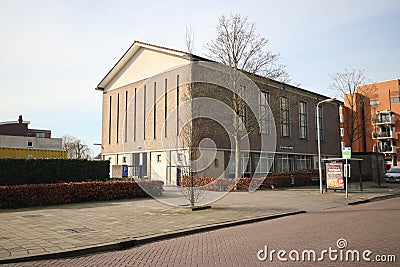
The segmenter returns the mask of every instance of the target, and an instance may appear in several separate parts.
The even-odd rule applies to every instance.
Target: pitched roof
[[[134,41],[132,45],[128,49],[117,62],[100,82],[97,86],[95,90],[103,90],[108,84],[118,73],[123,67],[132,57],[140,48],[147,48],[174,55],[184,58],[186,58],[191,61],[210,61],[210,60],[190,53],[179,50],[169,48],[139,41]]]
[[[97,86],[95,90],[99,90],[103,91],[108,84],[118,73],[123,67],[131,58],[139,48],[147,48],[158,51],[178,56],[186,59],[190,61],[200,61],[215,62],[213,60],[192,54],[188,52],[183,51],[161,46],[139,41],[134,41],[133,43],[123,55]],[[246,75],[260,78],[266,81],[272,81],[276,83],[289,86],[301,91],[313,94],[318,97],[329,98],[327,96],[314,92],[301,88],[298,86],[291,85],[256,74],[252,74],[244,71]],[[344,103],[337,99],[335,102],[340,103]]]

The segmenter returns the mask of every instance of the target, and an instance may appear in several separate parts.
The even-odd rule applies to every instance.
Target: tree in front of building
[[[206,46],[210,58],[230,67],[235,70],[242,71],[248,74],[255,74],[283,82],[290,82],[291,80],[285,65],[279,64],[280,55],[267,50],[268,39],[260,36],[256,31],[255,23],[249,22],[247,17],[244,17],[238,14],[232,14],[228,17],[222,15],[217,26],[217,36],[211,41]],[[235,113],[231,122],[233,130],[230,134],[233,138],[235,143],[235,177],[239,178],[241,173],[240,148],[240,143],[252,133],[259,128],[259,121],[240,121],[240,118],[245,118],[247,106],[241,95],[245,89],[240,82],[231,81],[233,94],[227,98],[229,105]],[[245,123],[245,129],[242,128]]]
[[[90,158],[91,154],[91,149],[79,139],[77,137],[68,135],[64,135],[62,138],[62,142],[63,150],[67,151],[68,158],[75,159],[86,159]]]
[[[370,112],[365,110],[365,106],[368,102],[375,89],[374,83],[367,86],[363,86],[361,92],[359,87],[367,83],[367,79],[365,75],[365,71],[360,69],[350,69],[352,70],[345,69],[344,71],[331,74],[330,75],[332,82],[330,88],[336,91],[343,97],[345,107],[344,108],[344,115],[345,119],[344,123],[345,129],[345,136],[349,143],[348,145],[352,147],[355,142],[370,133],[367,133],[367,129],[365,123],[365,116]]]

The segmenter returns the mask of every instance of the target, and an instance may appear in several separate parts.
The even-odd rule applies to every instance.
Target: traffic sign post
[[[351,157],[351,147],[343,147],[342,152],[342,158],[346,159],[350,159]]]

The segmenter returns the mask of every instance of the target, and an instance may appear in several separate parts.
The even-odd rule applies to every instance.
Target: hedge
[[[154,196],[161,196],[163,188],[163,181],[142,181],[138,182],[89,182],[46,184],[16,185],[17,186],[0,186],[0,209],[51,205],[83,202],[96,201],[103,201],[121,199],[141,198],[148,197],[148,193]]]
[[[318,177],[318,170],[296,170],[298,171],[293,171],[274,173],[267,175],[269,176],[258,178],[242,178],[238,179],[226,178],[219,178],[197,177],[194,178],[194,186],[204,186],[206,190],[215,191],[224,191],[228,190],[243,191],[247,191],[249,187],[252,180],[262,180],[262,182],[258,188],[259,189],[269,189],[272,185],[275,187],[291,187],[291,177],[294,177],[295,186],[303,186],[312,185],[312,177]],[[181,186],[186,187],[190,186],[191,182],[190,177],[184,176],[181,182]]]
[[[0,159],[0,185],[42,184],[48,184],[62,182],[102,181],[107,181],[109,178],[109,161],[91,161],[79,159]]]

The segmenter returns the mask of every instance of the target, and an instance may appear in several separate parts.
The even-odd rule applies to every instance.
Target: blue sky
[[[303,88],[330,96],[337,94],[329,89],[330,81],[329,74],[342,71],[346,68],[356,68],[365,69],[366,76],[373,82],[400,78],[400,2],[396,0],[343,0],[329,1],[325,0],[241,1],[117,1],[41,1],[0,0],[0,104],[1,110],[0,121],[16,120],[19,114],[23,114],[25,120],[30,120],[32,128],[51,129],[54,137],[70,134],[76,136],[89,145],[101,142],[101,93],[93,89],[135,39],[177,49],[185,50],[185,25],[191,24],[195,35],[194,54],[205,55],[204,44],[214,37],[218,17],[223,14],[240,13],[255,22],[259,33],[270,40],[268,49],[281,54],[281,63],[286,64],[294,81],[300,83]]]

